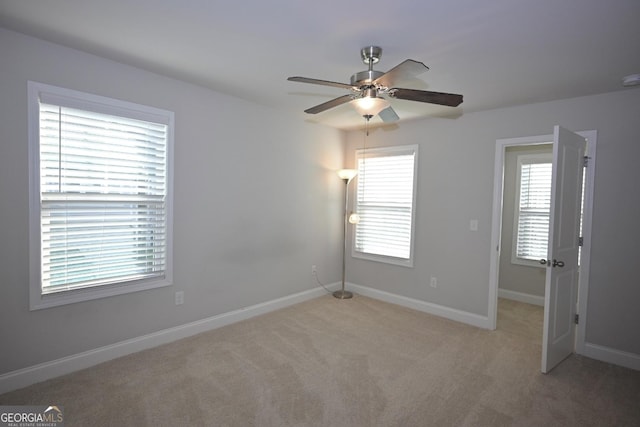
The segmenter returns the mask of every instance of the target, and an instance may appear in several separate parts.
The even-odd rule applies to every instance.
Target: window
[[[30,222],[30,294],[31,310],[170,285],[172,278],[172,218],[170,166],[172,151],[173,113],[166,111],[33,82],[29,82]]]
[[[418,145],[370,149],[356,151],[356,157],[358,173],[355,211],[360,215],[360,221],[355,227],[354,235],[353,256],[373,260],[413,267],[413,253],[412,248],[414,224]]]
[[[539,259],[547,259],[550,208],[551,202],[552,158],[551,154],[524,154],[517,157],[516,203],[514,225],[514,242],[512,256],[512,263],[535,266],[540,266]]]

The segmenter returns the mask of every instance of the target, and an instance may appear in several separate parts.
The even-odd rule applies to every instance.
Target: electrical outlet
[[[432,276],[430,279],[430,286],[433,288],[437,288],[437,278]]]
[[[317,267],[316,265],[312,265],[311,268],[311,273],[312,275],[316,275],[317,273]]]
[[[175,293],[175,305],[182,305],[184,302],[184,292],[182,291],[178,291],[176,292]]]

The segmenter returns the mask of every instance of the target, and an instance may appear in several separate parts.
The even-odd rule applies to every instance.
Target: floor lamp
[[[344,207],[343,230],[343,241],[342,264],[342,277],[341,290],[333,291],[333,297],[340,299],[348,299],[353,297],[353,293],[345,290],[346,262],[347,241],[346,237],[348,218],[348,184],[357,174],[357,170],[353,169],[342,169],[338,171],[338,176],[345,182],[345,202]]]

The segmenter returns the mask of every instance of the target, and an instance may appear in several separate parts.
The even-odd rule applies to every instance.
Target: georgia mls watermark
[[[0,406],[0,427],[64,427],[64,415],[62,406]]]

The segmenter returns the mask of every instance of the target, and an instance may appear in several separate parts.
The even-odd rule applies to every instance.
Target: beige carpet
[[[498,331],[486,331],[360,296],[343,301],[327,296],[190,338],[108,362],[95,367],[0,396],[0,404],[64,405],[65,426],[515,426],[640,426],[640,373],[578,356],[571,357],[548,375],[540,375],[542,308],[500,299]]]

